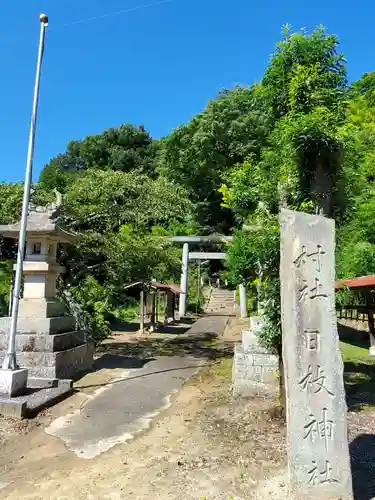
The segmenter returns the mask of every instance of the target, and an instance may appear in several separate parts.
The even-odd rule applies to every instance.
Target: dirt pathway
[[[285,428],[273,401],[265,399],[242,400],[234,398],[230,391],[232,344],[240,338],[241,320],[232,319],[221,339],[187,339],[184,335],[181,341],[164,336],[132,340],[119,335],[103,351],[116,357],[104,358],[103,368],[85,377],[79,382],[80,392],[32,421],[14,422],[2,419],[0,430],[0,497],[5,500],[29,499],[34,500],[227,500],[286,500]],[[84,407],[100,385],[110,383],[124,372],[122,362],[165,354],[182,355],[211,356],[211,361],[195,376],[188,381],[172,402],[172,406],[154,419],[151,428],[129,441],[116,446],[92,459],[79,458],[67,449],[63,441],[46,433],[45,429],[59,417],[67,415]],[[367,411],[349,412],[350,447],[356,500],[369,500],[375,497],[375,445],[375,411],[371,408]],[[115,367],[106,365],[108,360],[115,361]]]
[[[142,500],[151,499],[195,500],[200,498],[227,500],[232,497],[241,499],[257,498],[251,493],[260,481],[278,474],[284,463],[284,433],[279,421],[269,417],[267,401],[259,401],[255,404],[233,399],[228,393],[228,379],[229,361],[221,361],[204,370],[198,377],[185,386],[170,409],[155,423],[150,430],[128,444],[120,445],[92,460],[78,459],[64,447],[60,441],[45,434],[42,428],[36,429],[29,434],[4,447],[1,463],[8,459],[11,463],[3,477],[10,483],[2,492],[2,499],[97,500],[131,498]]]
[[[273,403],[266,400],[245,401],[233,398],[230,393],[231,360],[227,341],[235,340],[234,329],[230,327],[215,349],[222,349],[225,356],[213,361],[183,387],[171,406],[154,421],[151,428],[133,440],[117,446],[93,459],[85,460],[68,451],[60,440],[46,434],[44,429],[56,418],[82,406],[90,396],[86,389],[24,427],[25,435],[10,438],[1,445],[0,478],[1,498],[11,500],[21,499],[44,500],[102,500],[107,499],[168,500],[218,500],[267,498],[269,487],[279,492],[277,499],[285,499],[284,465],[284,430],[281,422],[270,409]],[[101,375],[104,379],[109,374],[105,371]],[[99,375],[91,374],[92,381]],[[273,478],[271,482],[264,481]]]

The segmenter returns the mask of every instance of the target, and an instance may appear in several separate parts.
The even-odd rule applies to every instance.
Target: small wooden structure
[[[150,331],[156,330],[158,323],[167,324],[173,322],[175,318],[175,313],[177,301],[181,292],[180,287],[177,285],[145,280],[141,280],[127,285],[123,288],[126,290],[132,288],[139,289],[140,297],[140,330],[143,334],[145,327],[145,318],[149,317]],[[164,301],[163,316],[161,323],[159,320],[159,307],[163,300]]]
[[[356,292],[356,303],[349,305],[345,305],[345,308],[339,312],[340,318],[354,320],[367,321],[368,323],[369,338],[370,344],[370,355],[375,356],[375,324],[374,320],[375,306],[375,275],[369,275],[356,278],[352,278],[341,280],[336,283],[336,291],[347,288]]]

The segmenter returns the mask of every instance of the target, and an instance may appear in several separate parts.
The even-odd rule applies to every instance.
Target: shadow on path
[[[83,386],[80,386],[77,390],[78,393],[84,389],[93,388],[97,388],[125,382],[156,375],[176,371],[196,369],[196,365],[188,366],[182,368],[180,367],[150,372],[141,374],[112,381],[113,382],[108,382],[101,384],[95,384]],[[154,361],[153,359],[148,361]]]
[[[126,359],[132,358],[138,360],[133,363],[142,362],[145,360],[162,356],[190,356],[208,359],[214,359],[233,356],[233,342],[227,342],[219,343],[216,339],[216,334],[207,332],[203,335],[195,335],[170,339],[163,339],[150,337],[143,339],[137,339],[137,342],[108,342],[98,348],[98,354],[109,355],[114,356],[111,368],[122,367],[127,363]],[[99,365],[100,367],[100,360],[98,360]],[[116,360],[118,364],[116,367]]]
[[[375,436],[370,434],[361,434],[349,445],[352,471],[353,482],[354,498],[356,500],[372,500],[375,496]]]

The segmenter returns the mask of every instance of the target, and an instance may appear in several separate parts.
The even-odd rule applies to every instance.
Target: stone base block
[[[17,333],[26,334],[54,334],[71,331],[75,329],[75,318],[68,316],[62,316],[58,317],[47,318],[39,317],[18,318],[17,327]],[[10,327],[10,317],[4,317],[0,319],[0,333],[8,334]]]
[[[89,343],[59,352],[17,352],[17,360],[19,365],[28,369],[30,377],[39,377],[53,379],[69,379],[73,378],[79,373],[91,369],[93,363],[94,345]],[[0,356],[0,361],[4,358],[4,352]]]
[[[250,330],[254,332],[255,332],[261,329],[263,325],[263,321],[261,317],[257,316],[251,316],[250,319]]]
[[[268,350],[260,346],[258,340],[256,332],[253,330],[242,330],[242,347],[244,352],[254,352],[268,354]]]
[[[42,298],[40,299],[21,299],[19,303],[19,318],[46,318],[59,317],[64,315],[65,309],[63,304],[55,300],[44,299]]]
[[[245,352],[244,348],[240,344],[236,344],[233,362],[232,376],[233,388],[234,392],[240,395],[247,396],[259,394],[276,394],[279,386],[278,380],[279,376],[279,363],[278,356],[269,353],[249,352]]]
[[[25,395],[11,398],[0,395],[0,415],[16,418],[22,418],[35,416],[38,412],[55,404],[73,393],[72,380],[60,380],[50,385],[51,381],[47,380],[47,383],[39,381],[35,384],[32,378],[29,379]]]
[[[371,346],[369,349],[369,355],[371,356],[375,356],[375,346]]]
[[[78,374],[92,369],[95,348],[93,343],[86,343],[86,344],[67,350],[56,353],[56,370],[55,377],[59,379],[74,379]]]
[[[9,369],[0,369],[0,394],[10,397],[13,397],[21,395],[26,391],[28,375],[28,369],[7,370]]]
[[[52,352],[61,351],[85,344],[87,335],[85,331],[74,331],[60,334],[25,334],[17,333],[16,338],[16,352]],[[8,335],[0,332],[0,351],[6,350],[8,345]]]

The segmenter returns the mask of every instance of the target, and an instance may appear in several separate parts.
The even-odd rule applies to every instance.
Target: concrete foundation
[[[28,372],[26,369],[9,370],[7,369],[0,369],[0,394],[10,397],[15,397],[24,394],[27,386]]]
[[[35,416],[40,411],[53,405],[72,394],[73,390],[71,380],[59,380],[37,379],[29,378],[26,390],[24,395],[12,397],[8,397],[4,395],[0,395],[0,415],[15,418],[22,418]]]
[[[233,387],[233,392],[241,396],[252,396],[260,394],[267,395],[276,395],[279,387],[279,358],[259,345],[256,334],[256,330],[262,326],[258,318],[251,318],[250,322],[251,330],[243,330],[241,344],[236,344],[234,353],[232,377]]]

